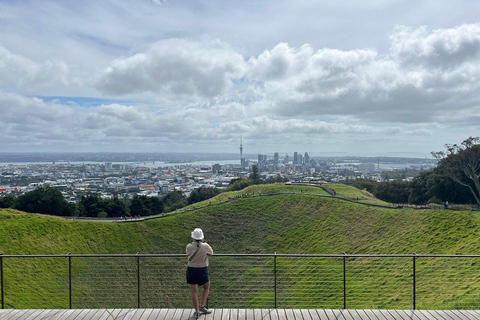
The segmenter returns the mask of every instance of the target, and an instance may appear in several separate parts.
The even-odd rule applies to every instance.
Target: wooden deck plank
[[[309,319],[312,320],[320,320],[320,318],[318,314],[315,309],[304,309],[308,312],[309,316]]]
[[[97,312],[89,319],[92,320],[103,320],[105,318],[104,315],[107,316],[109,316],[105,309],[97,309]]]
[[[166,315],[168,311],[168,309],[167,309],[161,308],[163,309],[154,309],[159,311],[158,312],[152,320],[164,320],[166,317]]]
[[[369,320],[368,316],[363,312],[363,310],[356,309],[354,310],[350,310],[351,314],[354,318],[355,319]]]
[[[408,315],[404,310],[391,310],[396,314],[400,317],[402,317],[399,319],[408,320],[412,320],[412,316]],[[416,317],[415,320],[417,320]]]
[[[334,312],[333,309],[324,309],[325,312],[329,320],[336,320],[337,318],[337,317]]]
[[[327,317],[325,312],[321,309],[309,309],[309,311],[311,315],[313,320],[328,320],[328,317]]]
[[[269,313],[270,317],[271,320],[279,320],[279,315],[277,309],[269,309]]]
[[[403,315],[397,312],[397,310],[389,309],[390,310],[386,310],[389,315],[390,315],[392,319],[401,320],[407,320],[405,319],[404,318],[405,315]]]
[[[87,314],[91,312],[91,309],[79,309],[79,312],[74,319],[75,320],[83,320]],[[29,318],[28,320],[30,320]]]
[[[279,320],[288,320],[287,316],[285,312],[285,309],[277,309],[277,312]],[[249,320],[251,319],[246,319]]]
[[[430,314],[424,310],[416,310],[415,312],[418,317],[423,320],[435,320],[437,319]],[[437,320],[439,320],[438,318]]]
[[[182,319],[183,309],[175,309],[175,313],[174,313],[172,318],[170,319],[173,320],[180,320]]]
[[[286,309],[284,310],[286,315],[287,320],[295,320],[295,316],[293,310],[294,309]],[[256,318],[255,320],[257,320]]]
[[[21,315],[21,319],[27,319],[27,318],[32,316],[37,310],[33,309],[28,309],[26,312]],[[0,315],[0,319],[3,319],[5,318],[2,318],[1,313]]]
[[[222,316],[221,320],[229,320],[230,318],[231,309],[223,309]]]
[[[354,309],[349,310],[348,308],[347,310],[343,310],[343,311],[342,315],[343,314],[346,320],[351,320],[358,319],[358,318],[354,317],[357,315],[357,317],[358,317],[357,313],[356,313]]]
[[[293,309],[294,317],[295,315],[295,320],[303,320],[303,317],[301,312],[300,309]]]
[[[254,311],[254,320],[262,320],[262,316],[261,309],[256,309],[252,310]]]
[[[224,310],[222,309],[217,309],[214,311],[213,320],[222,320],[222,318]]]
[[[302,315],[304,320],[312,320],[312,317],[309,312],[308,309],[300,309]]]
[[[448,320],[446,319],[442,316],[438,312],[429,310],[423,310],[424,313],[430,315],[431,319],[440,320]]]
[[[416,314],[414,310],[397,310],[399,313],[404,314],[404,318],[410,320],[421,320]]]
[[[165,320],[172,320],[175,313],[176,309],[172,309],[170,308],[168,309],[167,310],[167,314],[165,316]]]
[[[335,319],[346,320],[345,316],[343,314],[344,310],[342,309],[332,309],[333,313],[334,313]]]
[[[461,314],[460,315],[451,310],[444,310],[444,313],[450,317],[451,319],[458,320],[468,320],[468,318]]]
[[[184,309],[184,311],[182,315],[182,319],[185,320],[193,319],[194,320],[194,316],[193,318],[194,312],[196,310],[192,309]],[[205,319],[207,315],[205,315],[203,319],[203,320]]]
[[[144,314],[146,309],[135,309],[134,314],[133,312],[132,320],[139,320],[143,317],[143,313]]]
[[[479,312],[480,311],[464,310],[460,310],[461,313],[470,319],[480,319]]]
[[[15,316],[20,312],[22,311],[20,310],[8,309],[10,310],[6,310],[5,314],[2,319],[8,320],[13,319],[13,316]]]
[[[231,309],[230,318],[230,320],[238,320],[239,314],[239,313],[238,309]]]
[[[480,319],[480,317],[475,317],[477,316],[473,315],[469,312],[466,311],[468,310],[459,310],[455,312],[457,312],[461,315],[458,316],[464,317],[460,319],[471,320],[473,320]]]
[[[0,309],[0,317],[6,317],[7,315],[8,314],[12,312],[14,310],[12,309]]]
[[[368,309],[363,309],[363,311],[367,316],[369,320],[382,320],[386,319],[382,316],[383,317],[379,317],[372,311],[374,310]]]
[[[55,317],[59,311],[60,310],[52,309],[46,309],[45,312],[47,313],[42,314],[42,318],[47,319],[51,319]],[[21,315],[20,315],[15,319],[21,319]],[[24,314],[26,310],[22,310],[22,314]]]
[[[0,310],[0,316],[2,320],[5,319],[9,319],[9,317],[10,317],[17,312],[17,310],[11,309],[2,309],[4,310]]]
[[[73,315],[75,315],[79,312],[77,310],[73,309],[69,310],[65,310],[65,312],[56,319],[61,320],[65,320],[69,318]]]
[[[20,309],[22,310],[13,310],[13,311],[6,319],[8,320],[21,319],[22,317],[28,310],[24,309]],[[42,311],[44,311],[43,309]]]
[[[376,313],[380,313],[388,320],[396,320],[390,313],[388,310],[383,309],[381,310],[375,310]]]
[[[255,320],[254,315],[254,310],[252,309],[246,309],[246,319],[249,320]]]
[[[259,309],[261,310],[262,318],[260,319],[265,320],[270,320],[270,309]]]
[[[431,313],[435,313],[438,319],[439,316],[440,318],[440,320],[453,320],[453,318],[451,318],[449,314],[444,311],[446,310],[431,310]]]
[[[356,311],[361,319],[369,320],[377,320],[376,318],[372,319],[370,319],[368,315],[366,314],[365,310],[359,309],[356,310]]]
[[[156,320],[156,318],[160,312],[160,309],[157,308],[154,308],[150,309],[151,311],[146,319],[149,320]]]
[[[448,310],[441,310],[440,312],[439,310],[439,315],[441,315],[444,319],[449,320],[455,320],[462,319],[454,315]]]
[[[246,309],[238,309],[238,320],[247,320],[246,317]],[[252,318],[251,320],[253,320]]]
[[[109,319],[119,319],[119,315],[120,315],[123,309],[106,309],[106,313],[107,313]]]
[[[141,320],[147,320],[149,319],[151,314],[152,314],[154,309],[145,309],[145,311],[143,315],[142,316]]]

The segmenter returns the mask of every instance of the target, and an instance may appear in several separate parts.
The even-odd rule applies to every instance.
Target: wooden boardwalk
[[[409,319],[416,320],[450,320],[461,319],[469,320],[480,319],[480,311],[472,310],[375,310],[356,310],[350,309],[344,310],[322,309],[215,309],[210,315],[201,315],[200,320],[351,320],[355,319],[368,320],[405,320]],[[112,320],[116,319],[129,320],[193,320],[193,309],[70,309],[5,309],[0,311],[0,320],[15,320],[19,319],[30,320],[36,319],[55,320]]]

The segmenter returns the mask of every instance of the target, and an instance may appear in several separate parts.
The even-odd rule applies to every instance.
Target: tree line
[[[208,199],[220,193],[219,189],[202,187],[191,192],[189,196],[185,197],[180,191],[173,191],[162,197],[149,197],[141,195],[134,195],[133,198],[124,198],[116,196],[110,199],[104,199],[96,195],[86,195],[81,197],[80,201],[73,203],[66,201],[61,192],[48,186],[41,186],[32,191],[26,193],[17,197],[9,194],[0,198],[0,208],[12,208],[26,212],[46,214],[60,216],[96,217],[100,218],[115,217],[146,216],[159,214],[172,211],[190,204]]]
[[[470,137],[459,144],[449,144],[445,145],[447,151],[432,152],[433,156],[438,159],[438,164],[436,168],[432,170],[420,172],[412,181],[402,181],[376,182],[372,180],[361,179],[346,181],[345,183],[356,187],[360,189],[365,189],[381,200],[394,203],[424,204],[429,203],[442,203],[446,201],[465,204],[475,204],[480,205],[480,138],[476,137]]]

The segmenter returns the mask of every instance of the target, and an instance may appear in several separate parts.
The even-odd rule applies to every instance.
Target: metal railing
[[[211,258],[209,270],[212,286],[209,302],[211,307],[232,308],[318,308],[339,309],[343,308],[436,309],[480,309],[480,255],[368,255],[348,254],[334,255],[296,254],[218,254]],[[0,287],[2,308],[139,308],[166,307],[175,308],[190,307],[189,288],[185,280],[186,256],[182,254],[68,254],[64,255],[0,255]]]

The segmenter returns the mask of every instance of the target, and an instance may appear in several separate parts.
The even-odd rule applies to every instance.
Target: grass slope
[[[129,253],[183,253],[193,227],[203,227],[208,241],[217,253],[302,253],[329,254],[352,253],[387,254],[415,253],[428,254],[478,254],[480,242],[480,217],[477,213],[439,210],[386,209],[366,206],[331,198],[313,196],[303,193],[244,198],[188,212],[136,223],[107,223],[72,221],[58,218],[24,213],[9,209],[0,211],[0,254]],[[277,258],[278,304],[282,307],[320,307],[339,308],[343,307],[342,259],[297,259]],[[73,307],[136,307],[136,258],[73,258]],[[347,260],[347,290],[349,307],[392,307],[411,308],[411,260],[401,259],[384,260],[359,258]],[[68,305],[68,259],[22,259],[4,258],[6,298],[6,307],[25,308],[47,307],[64,308]],[[211,275],[215,282],[211,303],[219,307],[271,307],[273,302],[273,258],[212,258]],[[417,261],[418,305],[453,308],[478,305],[479,300],[476,294],[480,288],[480,265],[471,260],[443,261],[424,258]],[[184,283],[185,258],[154,259],[149,258],[141,260],[142,280],[142,307],[189,306],[187,288]],[[282,189],[284,185],[268,185],[248,187],[244,192],[261,191]],[[220,195],[210,201],[221,201],[220,197],[233,197],[236,193]],[[305,186],[288,186],[293,190],[306,192]],[[456,276],[461,273],[469,279],[468,285]],[[357,192],[352,190],[333,187],[339,192]],[[312,192],[322,193],[321,189],[313,187]]]

